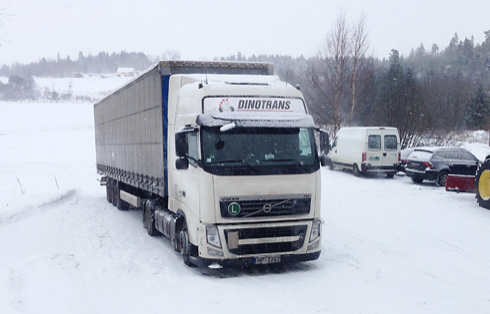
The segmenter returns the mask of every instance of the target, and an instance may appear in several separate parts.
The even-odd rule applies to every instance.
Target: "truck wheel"
[[[183,261],[185,265],[190,266],[191,266],[190,257],[191,245],[189,241],[189,237],[188,232],[186,221],[184,220],[182,223],[181,230],[179,234],[180,250],[181,253],[183,257]]]
[[[107,201],[110,203],[112,203],[112,179],[108,178],[107,177],[106,188],[106,193]]]
[[[144,208],[143,213],[143,219],[144,227],[147,231],[147,233],[151,236],[155,236],[159,233],[155,226],[154,211],[154,203],[150,200],[146,200],[143,207]]]
[[[111,199],[113,206],[117,206],[116,194],[117,195],[119,195],[118,187],[117,182],[116,180],[111,180],[111,191],[112,191],[111,195]]]
[[[358,177],[362,174],[361,173],[356,163],[355,165],[354,163],[353,168],[353,172],[354,176]]]
[[[479,168],[476,175],[475,180],[475,185],[476,195],[477,201],[480,206],[490,210],[490,159],[487,159]]]
[[[448,172],[446,171],[441,171],[438,175],[435,181],[436,185],[440,187],[443,186],[445,186],[448,175]]]
[[[118,181],[116,181],[115,184],[115,192],[116,192],[114,197],[115,199],[116,206],[119,210],[124,211],[129,209],[129,204],[122,200],[121,201],[120,194],[120,187],[121,183]]]

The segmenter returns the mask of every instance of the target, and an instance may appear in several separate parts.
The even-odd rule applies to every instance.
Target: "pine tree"
[[[471,101],[466,108],[465,121],[468,129],[477,130],[486,129],[488,125],[488,117],[490,113],[490,98],[486,93],[481,85],[480,85],[477,90],[475,97],[471,99]]]

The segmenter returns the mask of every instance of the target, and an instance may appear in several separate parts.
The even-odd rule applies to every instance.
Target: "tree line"
[[[342,126],[394,126],[399,130],[403,147],[419,144],[428,138],[443,138],[454,131],[467,130],[490,129],[490,96],[490,31],[485,32],[485,40],[481,43],[475,43],[473,38],[460,40],[456,33],[450,40],[447,47],[441,49],[435,44],[428,51],[422,44],[405,57],[400,55],[396,49],[392,50],[389,59],[380,59],[367,54],[369,44],[365,16],[354,23],[349,23],[344,15],[340,15],[327,35],[316,56],[307,58],[278,55],[258,55],[246,56],[239,54],[214,59],[224,61],[250,61],[274,63],[276,75],[291,84],[300,86],[316,123],[330,129],[333,136]],[[145,69],[158,60],[179,60],[181,55],[177,52],[168,52],[158,57],[152,57],[140,52],[102,53],[85,56],[81,51],[76,60],[59,57],[55,60],[42,59],[38,62],[25,65],[15,64],[10,66],[4,65],[0,68],[0,76],[10,77],[8,84],[0,84],[0,97],[14,99],[34,96],[28,92],[33,88],[32,76],[66,77],[79,73],[114,73],[118,67],[131,67],[138,71]]]

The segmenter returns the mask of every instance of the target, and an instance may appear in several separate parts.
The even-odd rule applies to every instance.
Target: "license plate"
[[[260,264],[264,264],[277,263],[281,262],[281,256],[279,255],[273,255],[275,256],[269,255],[265,255],[267,256],[258,256],[254,258],[254,264],[258,265]]]
[[[410,165],[413,167],[419,167],[420,165],[420,163],[411,163]]]

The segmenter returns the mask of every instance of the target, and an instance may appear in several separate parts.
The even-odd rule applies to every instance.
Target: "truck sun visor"
[[[307,115],[280,115],[263,117],[263,115],[245,114],[236,114],[225,113],[221,114],[202,114],[197,116],[196,123],[201,126],[214,127],[220,127],[234,122],[237,128],[244,127],[281,128],[289,128],[293,127],[304,128],[314,128],[315,126],[314,122],[311,116]]]

